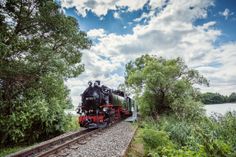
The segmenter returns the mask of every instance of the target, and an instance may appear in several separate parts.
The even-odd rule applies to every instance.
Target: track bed
[[[101,131],[86,139],[83,142],[75,144],[67,148],[62,150],[56,154],[54,155],[49,156],[51,157],[59,156],[78,157],[117,157],[124,156],[129,145],[134,135],[136,129],[131,123],[123,121],[111,127]]]

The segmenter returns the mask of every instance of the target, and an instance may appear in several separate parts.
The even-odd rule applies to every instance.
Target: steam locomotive
[[[100,85],[100,81],[95,81],[93,85],[92,81],[88,82],[88,88],[81,94],[82,98],[82,103],[78,107],[78,112],[76,113],[80,114],[79,118],[78,120],[81,127],[90,128],[98,128],[105,127],[117,120],[121,119],[122,118],[128,117],[132,115],[132,110],[134,110],[135,106],[135,102],[122,91],[118,90],[113,90],[104,85]]]

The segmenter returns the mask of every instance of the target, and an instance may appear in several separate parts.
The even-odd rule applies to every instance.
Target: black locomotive
[[[80,126],[88,128],[95,128],[104,127],[117,120],[123,117],[127,117],[132,115],[132,110],[134,107],[134,101],[123,92],[119,90],[113,90],[104,85],[100,85],[100,81],[95,81],[94,84],[91,81],[88,83],[89,87],[83,92],[82,97],[82,103],[78,108],[78,113],[80,114],[79,121]]]

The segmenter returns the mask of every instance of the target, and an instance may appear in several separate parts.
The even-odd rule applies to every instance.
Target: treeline
[[[202,103],[207,104],[214,104],[229,103],[236,102],[236,93],[234,92],[229,95],[230,96],[225,96],[218,93],[214,93],[209,92],[201,94],[200,95],[200,101],[201,99]]]

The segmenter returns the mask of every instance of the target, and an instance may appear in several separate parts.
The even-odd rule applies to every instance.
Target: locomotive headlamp
[[[104,107],[103,110],[105,112],[109,109],[106,107]]]

